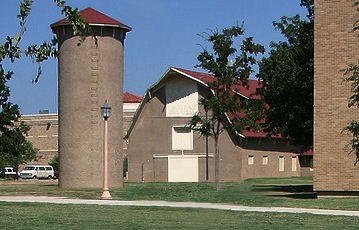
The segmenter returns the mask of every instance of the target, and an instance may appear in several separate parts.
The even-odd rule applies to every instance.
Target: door
[[[182,156],[168,156],[168,182],[198,182],[199,180],[198,160],[198,156],[184,156],[180,155]]]

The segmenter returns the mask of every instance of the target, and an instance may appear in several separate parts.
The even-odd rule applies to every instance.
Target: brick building
[[[348,99],[351,93],[349,84],[343,81],[343,69],[347,67],[350,63],[358,63],[359,57],[359,38],[357,33],[352,32],[353,23],[359,19],[359,14],[353,6],[353,0],[315,0],[315,48],[314,55],[315,59],[314,82],[314,179],[314,190],[321,194],[336,192],[334,193],[353,191],[359,191],[359,167],[353,165],[354,161],[354,155],[349,155],[350,147],[347,146],[351,137],[342,131],[345,126],[353,119],[358,120],[358,108],[348,109]]]

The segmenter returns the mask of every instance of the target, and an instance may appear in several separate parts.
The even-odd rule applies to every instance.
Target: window
[[[253,165],[254,163],[254,156],[253,155],[249,155],[248,158],[248,165]]]
[[[292,171],[297,171],[297,158],[298,157],[294,156],[292,158]]]
[[[262,159],[262,165],[268,165],[268,156],[263,156]]]
[[[284,171],[284,156],[280,156],[279,159],[279,171]]]
[[[193,132],[190,128],[182,126],[176,126],[172,128],[172,150],[192,150],[193,148]]]

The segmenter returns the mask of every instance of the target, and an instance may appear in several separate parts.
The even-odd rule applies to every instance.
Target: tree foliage
[[[52,166],[55,172],[58,172],[59,170],[59,160],[60,160],[59,156],[55,156],[50,162],[47,163]]]
[[[191,128],[198,131],[203,135],[213,137],[215,146],[215,179],[216,189],[220,190],[219,161],[219,137],[228,122],[227,117],[229,114],[236,115],[243,111],[243,100],[235,93],[234,86],[246,86],[249,77],[253,71],[253,67],[256,63],[256,55],[264,52],[264,46],[254,43],[252,37],[242,38],[244,34],[244,27],[239,25],[228,28],[225,28],[220,32],[216,30],[209,33],[204,33],[203,38],[212,46],[210,50],[205,48],[198,56],[198,60],[200,64],[196,65],[214,75],[215,81],[208,84],[210,93],[199,101],[204,108],[206,115],[200,114],[193,116],[190,125]],[[234,57],[233,62],[228,66],[228,61],[230,57]],[[243,117],[238,117],[238,124],[240,120],[243,121]],[[240,43],[237,48],[237,42]]]
[[[265,102],[268,106],[265,115],[265,121],[264,128],[267,132],[289,138],[294,145],[302,146],[302,152],[312,147],[313,143],[313,106],[314,100],[313,96],[314,84],[314,0],[302,0],[300,5],[306,7],[308,11],[307,20],[302,20],[299,15],[292,17],[282,17],[280,21],[272,23],[285,37],[286,41],[276,43],[272,42],[269,57],[264,58],[259,64],[260,68],[258,76],[264,83],[264,87],[262,93]]]
[[[347,69],[346,68],[344,75],[346,76],[344,80],[351,83],[351,90],[352,94],[349,98],[348,107],[355,107],[359,108],[359,61],[358,59],[358,64],[350,64]],[[343,129],[348,133],[352,135],[352,139],[350,140],[351,150],[352,148],[351,153],[354,153],[356,157],[354,164],[356,166],[359,162],[359,121],[353,120]],[[355,21],[353,25],[353,31],[359,31],[359,18]],[[359,1],[355,1],[353,5],[357,7],[357,11],[359,12]]]
[[[49,58],[58,56],[58,52],[56,47],[57,41],[55,37],[48,41],[41,44],[34,44],[27,47],[21,47],[21,41],[27,30],[26,20],[31,13],[31,8],[33,4],[34,0],[21,0],[19,7],[19,13],[17,17],[19,21],[19,32],[13,36],[8,35],[3,38],[4,42],[0,44],[0,133],[0,166],[12,166],[16,167],[20,164],[35,159],[37,150],[33,148],[32,144],[24,138],[30,127],[19,121],[20,113],[18,105],[9,102],[10,90],[8,84],[15,72],[6,69],[3,63],[6,62],[13,63],[21,58],[31,58],[38,66],[33,82],[37,82],[41,74],[41,63]],[[67,5],[65,1],[59,0],[54,0],[55,5],[59,7],[61,11],[73,26],[74,34],[79,36],[83,41],[84,36],[90,33],[90,27],[81,16],[77,9],[73,9]]]

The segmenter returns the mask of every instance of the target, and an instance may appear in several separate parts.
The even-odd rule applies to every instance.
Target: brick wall
[[[315,50],[314,113],[314,189],[319,192],[340,191],[350,191],[359,190],[359,167],[353,167],[354,155],[347,155],[350,149],[346,147],[351,137],[342,132],[343,128],[353,119],[359,119],[357,109],[348,109],[348,98],[350,94],[350,85],[343,82],[343,72],[341,71],[351,63],[358,63],[359,57],[359,39],[357,34],[351,32],[352,26],[359,13],[352,6],[353,0],[315,0]]]
[[[26,137],[26,139],[32,143],[34,147],[38,149],[39,151],[37,155],[37,159],[36,163],[41,164],[48,164],[58,153],[58,119],[57,114],[39,114],[35,115],[23,115],[21,118],[22,121],[31,126],[31,128]]]

